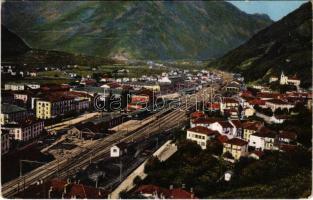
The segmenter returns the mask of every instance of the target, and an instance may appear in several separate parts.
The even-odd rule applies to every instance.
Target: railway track
[[[60,177],[65,177],[76,172],[77,170],[88,166],[91,162],[105,158],[109,153],[110,147],[120,142],[140,141],[140,140],[153,135],[159,133],[161,128],[164,130],[179,126],[177,125],[187,119],[184,110],[188,109],[194,105],[194,103],[185,101],[187,97],[180,99],[183,103],[174,109],[170,108],[165,109],[154,114],[145,119],[139,129],[129,133],[122,131],[117,132],[103,139],[102,139],[91,147],[82,151],[77,155],[60,160],[54,160],[26,174],[3,185],[2,186],[2,195],[5,197],[13,197],[20,189],[22,185],[24,189],[40,180],[46,180],[57,176]],[[199,94],[195,94],[197,97]]]

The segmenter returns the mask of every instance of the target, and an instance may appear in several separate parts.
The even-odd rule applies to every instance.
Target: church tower
[[[283,70],[280,77],[280,84],[282,85],[286,85],[288,81],[288,77],[284,75]]]

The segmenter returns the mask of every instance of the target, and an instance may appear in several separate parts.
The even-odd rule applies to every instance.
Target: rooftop
[[[224,128],[233,128],[233,126],[230,122],[226,121],[219,121],[218,123]]]
[[[1,105],[1,113],[6,114],[14,113],[19,112],[26,111],[26,109],[13,104],[4,103],[2,104]]]
[[[158,196],[162,196],[167,199],[193,199],[198,198],[194,196],[194,194],[183,189],[179,188],[168,189],[164,188],[154,185],[141,185],[136,191],[137,193],[148,194],[157,194]]]
[[[266,127],[262,127],[262,128],[253,134],[252,135],[259,137],[275,138],[276,137],[276,133],[270,129]]]
[[[285,105],[289,104],[288,103],[284,101],[283,101],[280,99],[271,99],[266,101],[273,104]]]
[[[225,143],[238,146],[243,146],[248,144],[248,142],[244,140],[237,138],[233,138],[229,140],[225,142]]]
[[[196,126],[196,127],[191,128],[186,131],[189,131],[199,133],[205,134],[209,136],[214,135],[217,133],[217,132],[205,127],[200,126]]]

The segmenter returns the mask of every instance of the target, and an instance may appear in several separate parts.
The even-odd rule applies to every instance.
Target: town
[[[236,165],[246,159],[260,161],[272,156],[273,152],[288,154],[303,150],[309,153],[310,141],[310,116],[312,112],[312,93],[300,87],[301,81],[295,76],[286,76],[283,72],[265,82],[256,84],[246,84],[242,75],[213,70],[197,69],[185,69],[169,67],[149,61],[149,69],[158,68],[159,74],[151,75],[131,76],[130,70],[126,67],[110,73],[95,73],[84,77],[64,69],[74,69],[81,66],[45,67],[45,71],[64,71],[69,79],[68,83],[39,83],[35,81],[38,73],[35,69],[29,72],[17,71],[16,67],[9,65],[1,65],[1,74],[7,76],[32,77],[33,82],[9,81],[2,84],[1,101],[1,131],[3,196],[7,197],[30,198],[174,198],[207,198],[208,192],[204,192],[191,183],[166,183],[167,190],[164,183],[158,184],[151,176],[161,180],[152,170],[158,170],[156,161],[166,163],[190,145],[201,155],[203,151],[219,162],[224,161],[226,168],[218,172],[217,185],[237,179]]]

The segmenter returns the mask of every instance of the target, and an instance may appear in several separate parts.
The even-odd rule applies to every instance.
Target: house
[[[218,121],[213,123],[208,127],[211,129],[220,133],[221,134],[225,135],[230,138],[235,137],[236,135],[235,128],[230,122],[226,121]]]
[[[244,118],[248,118],[254,115],[256,111],[255,110],[254,108],[246,108],[243,110],[243,114],[242,114]]]
[[[263,123],[262,122],[254,121],[247,121],[242,124],[243,132],[243,138],[244,140],[249,141],[250,138],[250,134],[251,135],[260,129],[263,125]]]
[[[183,189],[179,188],[174,188],[171,186],[170,185],[170,189],[163,188],[155,185],[141,185],[135,192],[136,194],[141,196],[142,198],[151,199],[197,199],[192,191],[189,192]]]
[[[228,82],[224,88],[225,91],[232,92],[239,92],[241,87],[241,84],[235,81],[231,81],[229,84]]]
[[[224,112],[224,109],[238,109],[239,103],[238,101],[233,98],[227,98],[229,97],[225,98],[227,97],[223,98],[221,102],[220,103],[220,108],[221,112]]]
[[[1,129],[0,132],[1,130],[0,134],[1,132],[1,155],[3,155],[7,153],[9,151],[10,147],[10,143],[9,130]]]
[[[301,81],[296,75],[292,76],[285,76],[283,72],[282,71],[280,78],[280,85],[293,85],[297,87],[298,89],[301,83]]]
[[[270,83],[278,81],[278,77],[276,76],[271,76],[269,80],[269,84]]]
[[[279,99],[281,95],[282,94],[276,93],[262,92],[258,92],[256,97],[261,100],[265,100],[266,102],[266,100],[275,99]]]
[[[242,124],[240,120],[229,120],[229,123],[233,125],[234,129],[235,138],[236,137],[242,138],[243,134]]]
[[[190,127],[192,128],[197,126],[201,126],[209,128],[210,125],[216,122],[220,121],[220,119],[216,118],[208,118],[200,117],[202,118],[191,119],[190,122]]]
[[[166,76],[164,76],[159,79],[158,80],[159,83],[162,84],[171,84],[172,81]]]
[[[44,182],[38,181],[37,183],[30,186],[25,190],[17,194],[17,198],[26,199],[107,199],[109,192],[102,189],[84,185],[79,180],[72,182],[69,178],[68,180],[52,179],[53,180],[42,181]]]
[[[14,100],[18,100],[27,105],[29,105],[31,100],[31,97],[34,96],[34,93],[28,90],[24,90],[26,91],[18,91],[12,92],[14,96]]]
[[[229,108],[231,109],[224,109],[224,116],[227,116],[229,120],[230,119],[239,119],[239,113],[238,109],[234,108]]]
[[[127,143],[123,142],[122,142],[120,143],[119,143],[115,145],[110,148],[110,157],[118,157],[122,156],[122,155],[127,153]]]
[[[207,109],[211,111],[219,111],[220,109],[220,103],[216,102],[212,102],[214,103],[208,103],[207,105]]]
[[[4,85],[4,90],[13,90],[11,91],[23,90],[25,89],[25,85],[24,84],[12,83],[8,83]]]
[[[32,89],[39,89],[40,88],[40,84],[34,83],[27,83],[26,86],[27,88]]]
[[[191,120],[192,119],[204,118],[205,116],[206,115],[202,112],[198,111],[194,112],[190,115]]]
[[[282,143],[287,144],[293,143],[297,140],[297,136],[296,132],[290,131],[281,130],[280,132],[279,130],[278,137],[278,141],[281,145]]]
[[[6,103],[2,103],[1,106],[0,123],[1,125],[12,122],[17,122],[25,120],[29,115],[28,111],[24,108],[11,104]]]
[[[96,84],[96,80],[89,78],[82,78],[80,82],[81,86],[82,85],[88,86],[87,85],[91,86]]]
[[[138,90],[143,89],[147,89],[152,91],[159,92],[160,90],[160,86],[157,82],[153,81],[147,81],[143,82],[137,81],[139,82],[133,82],[123,83],[122,86],[127,85],[133,88]]]
[[[239,160],[241,156],[242,157],[247,156],[248,152],[248,142],[244,140],[237,138],[233,138],[223,143],[223,154],[227,152],[228,152],[232,155],[235,160]]]
[[[16,140],[23,141],[28,141],[32,139],[37,137],[43,133],[44,129],[44,121],[42,120],[36,120],[28,119],[26,120],[17,124],[7,124],[2,127],[3,129],[8,130],[11,137]]]
[[[217,132],[205,127],[200,126],[196,126],[196,127],[191,128],[187,130],[187,139],[190,140],[197,142],[197,143],[202,149],[206,149],[207,147],[207,141],[212,140],[210,139],[214,138],[217,133]]]
[[[274,111],[279,108],[281,109],[285,109],[285,108],[289,110],[289,109],[294,107],[295,106],[287,102],[280,99],[269,99],[271,100],[266,100],[265,105],[265,107],[270,108],[271,108],[272,111]]]
[[[251,135],[250,136],[249,142],[249,146],[255,149],[256,150],[275,150],[274,144],[275,144],[276,133],[266,127],[262,127],[261,129]]]
[[[253,107],[257,105],[262,108],[265,108],[265,100],[260,99],[256,98],[252,100],[251,100],[248,102],[251,107]]]

